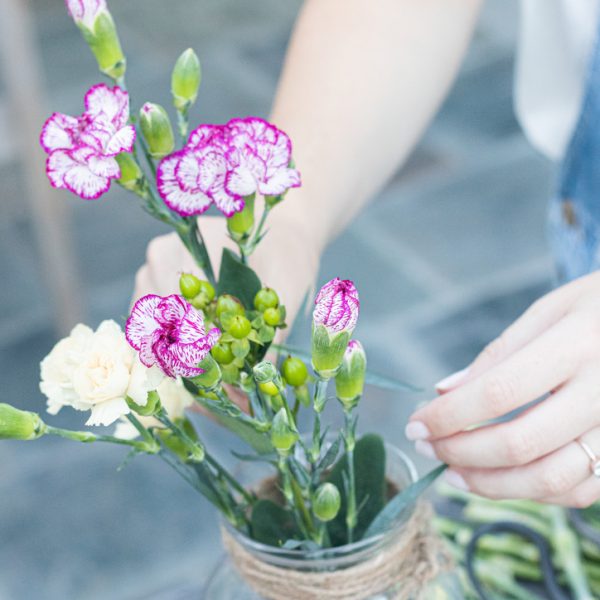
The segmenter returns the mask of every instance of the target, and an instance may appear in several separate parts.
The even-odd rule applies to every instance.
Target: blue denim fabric
[[[600,32],[590,62],[586,91],[578,122],[562,163],[557,194],[551,203],[549,214],[549,239],[555,255],[558,280],[562,282],[568,281],[600,268]]]

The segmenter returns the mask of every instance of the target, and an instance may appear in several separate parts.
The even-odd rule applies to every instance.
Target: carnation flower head
[[[316,298],[313,314],[313,321],[315,325],[322,325],[332,334],[344,331],[351,333],[356,326],[358,318],[360,305],[357,289],[352,281],[336,278],[323,285]]]
[[[235,119],[224,125],[204,124],[192,131],[184,148],[164,158],[158,166],[157,175],[158,190],[165,203],[173,210],[183,216],[203,214],[213,204],[225,215],[229,217],[244,208],[244,197],[258,192],[267,195],[277,195],[292,187],[300,186],[300,176],[296,170],[289,168],[291,157],[291,143],[287,135],[262,119],[250,117],[246,119]]]
[[[48,155],[46,166],[47,175],[52,185],[57,188],[65,188],[85,199],[96,199],[109,190],[112,179],[119,178],[121,173],[115,156],[120,153],[132,151],[135,140],[135,128],[127,124],[129,117],[129,94],[117,86],[110,88],[103,83],[90,88],[84,97],[85,112],[77,117],[55,112],[44,124],[40,137],[40,143]]]
[[[194,308],[177,295],[162,297],[151,294],[143,297],[136,302],[127,321],[125,330],[128,342],[139,354],[141,362],[148,367],[156,365],[169,377],[194,377],[204,372],[198,365],[220,338],[220,329],[214,328],[207,333],[205,327],[203,314]]]

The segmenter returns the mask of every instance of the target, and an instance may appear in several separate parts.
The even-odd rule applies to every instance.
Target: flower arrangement
[[[353,281],[336,278],[323,285],[314,302],[311,351],[308,356],[273,343],[277,331],[286,327],[286,311],[276,291],[264,285],[247,261],[263,238],[269,214],[302,179],[292,160],[292,143],[284,131],[257,117],[235,118],[223,125],[203,124],[189,132],[188,113],[197,96],[201,78],[200,61],[190,48],[175,63],[170,81],[180,144],[164,107],[148,102],[132,114],[125,78],[126,62],[106,0],[66,0],[67,8],[111,84],[97,83],[84,95],[84,112],[77,117],[55,112],[42,127],[40,142],[47,155],[46,170],[51,186],[66,189],[85,200],[97,200],[116,183],[139,197],[143,209],[175,230],[205,276],[202,280],[186,272],[180,275],[180,293],[162,297],[151,293],[136,301],[124,326],[106,320],[95,330],[79,324],[41,362],[41,388],[51,415],[66,407],[90,413],[86,425],[116,426],[113,435],[59,429],[45,423],[39,415],[0,403],[0,439],[32,440],[50,434],[81,442],[105,442],[126,445],[132,454],[156,455],[171,466],[219,510],[232,527],[251,539],[270,546],[313,551],[353,543],[382,533],[439,473],[440,469],[398,494],[385,478],[385,442],[373,433],[357,439],[357,409],[368,377],[366,355],[360,342],[351,338],[359,316],[359,296]],[[242,459],[271,465],[275,498],[261,498],[255,489],[245,488],[211,453],[185,410],[195,404],[252,447]],[[197,217],[212,207],[222,213],[238,251],[223,250],[219,274],[214,273]],[[321,416],[333,387],[345,423],[338,434],[322,427]],[[302,436],[298,424],[299,411],[312,412],[312,432]],[[400,390],[404,384],[372,375],[374,382]],[[273,350],[284,354],[278,365],[265,357]],[[235,394],[247,398],[247,412],[234,401]],[[262,197],[262,214],[255,220],[255,210]]]

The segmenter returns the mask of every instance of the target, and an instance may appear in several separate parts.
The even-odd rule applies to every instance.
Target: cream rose
[[[48,411],[55,415],[63,406],[70,406],[78,410],[90,410],[91,414],[86,425],[110,425],[120,417],[131,412],[126,400],[127,396],[142,407],[146,404],[148,392],[157,388],[164,377],[158,368],[146,368],[139,360],[135,351],[129,346],[119,325],[113,321],[103,321],[95,332],[84,326],[77,326],[68,338],[60,341],[41,364],[42,380],[40,388],[48,398]]]

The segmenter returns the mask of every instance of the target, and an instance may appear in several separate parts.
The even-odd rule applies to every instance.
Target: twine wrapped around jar
[[[412,600],[420,598],[427,585],[443,572],[451,568],[451,561],[441,541],[431,530],[433,511],[428,503],[422,501],[416,506],[413,514],[392,539],[373,556],[363,561],[343,569],[320,571],[302,571],[269,564],[247,550],[226,530],[222,530],[223,542],[235,566],[245,581],[266,600],[364,600],[383,593],[396,600]]]

